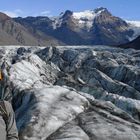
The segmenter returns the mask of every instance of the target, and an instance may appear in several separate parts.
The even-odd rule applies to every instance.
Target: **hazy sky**
[[[46,15],[49,16],[54,16],[58,15],[66,10],[79,11],[88,10],[92,10],[98,7],[103,7],[108,8],[108,9],[113,15],[118,16],[125,19],[132,20],[140,20],[140,0],[0,0],[0,11],[8,14],[11,16],[42,16]]]

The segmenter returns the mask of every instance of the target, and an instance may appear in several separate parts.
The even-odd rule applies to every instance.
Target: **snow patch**
[[[86,20],[84,19],[89,20],[93,20],[95,18],[96,14],[94,11],[87,10],[83,12],[75,12],[73,13],[73,17],[76,19],[82,20],[82,19]]]
[[[87,10],[83,12],[74,12],[73,14],[73,18],[77,20],[78,20],[79,26],[79,27],[84,28],[82,27],[87,27],[88,30],[92,27],[93,23],[95,17],[99,15],[102,11],[103,11],[105,10],[101,10],[96,13],[96,12],[91,10]]]

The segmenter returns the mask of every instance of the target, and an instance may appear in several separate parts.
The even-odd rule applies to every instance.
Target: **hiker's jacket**
[[[18,140],[18,132],[16,126],[14,113],[12,107],[10,103],[6,101],[4,101],[6,110],[7,112],[8,118],[6,123],[5,120],[4,120],[2,115],[0,115],[0,140]],[[0,112],[1,114],[1,110]]]

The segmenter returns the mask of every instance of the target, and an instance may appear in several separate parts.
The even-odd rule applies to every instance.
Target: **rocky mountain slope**
[[[22,44],[27,45],[25,44],[30,44],[29,40],[32,42],[30,43],[35,43],[35,44],[37,43],[36,38],[32,37],[32,35],[25,29],[27,28],[25,28],[19,24],[15,22],[11,18],[6,15],[2,13],[0,13],[0,44],[3,45],[14,44],[12,45],[17,44]]]
[[[129,38],[133,37],[134,31],[130,28],[129,24],[120,18],[114,16],[105,8],[100,7],[94,10],[90,10],[82,12],[73,12],[68,10],[64,13],[61,13],[60,16],[54,18],[42,17],[33,17],[21,18],[21,17],[13,19],[17,22],[21,24],[25,27],[34,30],[36,36],[36,32],[40,31],[42,33],[53,37],[67,45],[116,45],[124,43],[129,42]]]
[[[52,44],[54,45],[59,44],[57,40],[52,37],[46,35],[42,35],[42,33],[37,32],[39,33],[34,34],[33,31],[32,31],[27,28],[26,28],[20,24],[16,22],[11,18],[5,14],[4,13],[0,13],[0,45],[45,45]]]
[[[13,106],[16,114],[16,119],[20,137],[20,140],[89,140],[93,139],[100,140],[140,140],[140,61],[140,51],[131,49],[112,48],[105,46],[94,46],[88,47],[84,46],[48,47],[31,47],[9,46],[0,47],[0,55],[2,68],[4,76],[4,81],[6,89],[7,89],[4,95],[6,99],[12,99]]]

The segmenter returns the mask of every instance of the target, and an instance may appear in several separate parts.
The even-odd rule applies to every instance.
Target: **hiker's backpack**
[[[0,101],[0,114],[2,117],[5,123],[6,127],[7,130],[8,122],[8,118],[9,118],[7,110],[6,111],[5,101],[1,100],[3,101]]]

